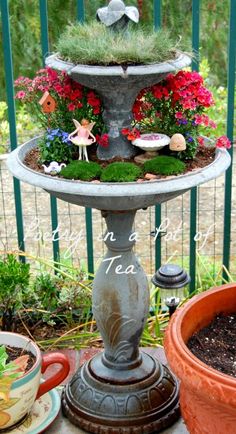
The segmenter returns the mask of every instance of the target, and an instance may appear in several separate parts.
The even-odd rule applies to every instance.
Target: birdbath
[[[108,249],[96,273],[93,284],[93,314],[104,343],[104,351],[80,367],[63,392],[62,401],[63,412],[73,423],[89,432],[104,434],[142,434],[155,433],[172,424],[179,416],[178,383],[167,367],[163,365],[155,358],[139,349],[139,343],[149,312],[149,284],[144,271],[133,252],[135,241],[133,226],[136,211],[174,198],[195,186],[218,176],[226,170],[230,163],[230,157],[226,150],[220,148],[216,153],[215,160],[207,167],[186,174],[153,181],[116,183],[96,183],[67,180],[37,172],[26,166],[24,162],[26,154],[37,146],[39,139],[35,138],[12,152],[8,159],[8,166],[13,175],[23,181],[44,189],[54,196],[69,203],[101,210],[107,226],[107,231],[103,239]],[[121,130],[130,126],[132,119],[132,105],[139,91],[158,82],[171,72],[189,65],[191,60],[187,55],[181,54],[176,58],[165,63],[148,65],[123,67],[119,66],[97,66],[75,65],[61,60],[55,55],[48,57],[46,61],[47,65],[58,70],[64,70],[76,81],[97,91],[101,97],[104,108],[104,120],[109,132],[109,150],[99,148],[98,156],[102,159],[109,159],[116,156],[128,158],[134,155],[136,148],[122,135]],[[116,16],[115,23],[122,19],[122,29],[127,15],[126,7]],[[112,0],[109,5],[117,5],[117,0]]]
[[[139,137],[132,141],[132,144],[137,147],[145,151],[145,153],[137,156],[133,159],[138,163],[143,163],[148,160],[154,158],[159,153],[156,151],[163,149],[163,147],[169,145],[170,141],[170,137],[164,134],[150,133],[148,134],[143,134]]]

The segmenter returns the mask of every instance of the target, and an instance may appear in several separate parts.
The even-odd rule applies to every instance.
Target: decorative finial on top
[[[111,0],[107,7],[99,8],[97,11],[97,19],[108,27],[112,28],[112,30],[119,31],[124,30],[127,28],[129,21],[134,21],[132,22],[139,23],[139,12],[136,7],[128,6],[126,7],[122,0]]]

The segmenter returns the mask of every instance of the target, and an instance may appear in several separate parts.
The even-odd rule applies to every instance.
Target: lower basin
[[[39,138],[35,138],[20,146],[9,155],[7,162],[8,167],[11,173],[17,178],[32,185],[42,188],[54,196],[66,202],[82,206],[94,208],[101,210],[109,210],[113,211],[130,210],[145,208],[156,204],[165,202],[182,194],[195,186],[202,184],[219,176],[229,167],[231,159],[229,153],[224,149],[217,149],[214,161],[207,166],[203,168],[192,171],[185,174],[151,181],[119,183],[98,183],[67,180],[62,178],[49,176],[35,171],[31,169],[24,164],[24,160],[27,153],[37,146]]]

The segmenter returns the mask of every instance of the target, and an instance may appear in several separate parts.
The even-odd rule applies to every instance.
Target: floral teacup
[[[8,399],[0,399],[0,430],[8,428],[20,422],[30,411],[36,399],[38,398],[60,384],[68,375],[70,368],[68,358],[60,353],[54,353],[42,355],[37,345],[30,339],[19,334],[7,332],[0,332],[0,345],[17,347],[30,352],[37,358],[32,368],[21,377],[17,379],[11,384],[10,395]],[[51,364],[60,364],[61,366],[58,371],[45,381],[40,384],[42,374]],[[4,391],[1,391],[3,396]]]

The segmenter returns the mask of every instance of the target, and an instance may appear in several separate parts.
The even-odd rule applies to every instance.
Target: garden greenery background
[[[201,70],[207,79],[207,85],[217,97],[217,108],[214,112],[214,118],[219,125],[217,135],[225,134],[225,124],[226,94],[225,87],[227,83],[227,44],[229,21],[229,0],[224,1],[218,0],[203,0],[201,6]],[[42,65],[42,60],[40,40],[39,0],[9,0],[10,19],[14,72],[14,79],[23,74],[32,78],[35,73]],[[163,26],[170,31],[171,35],[177,40],[181,38],[191,46],[192,0],[162,0],[162,8]],[[50,47],[52,51],[56,41],[62,30],[67,24],[76,20],[77,13],[76,6],[76,0],[48,0],[49,31]],[[9,129],[7,119],[6,92],[3,62],[2,37],[0,32],[0,153],[6,151],[9,144]],[[17,107],[17,127],[20,141],[35,134],[36,127],[23,108]],[[142,4],[142,16],[141,21],[146,25],[153,25],[153,0],[147,0],[140,1],[134,0],[128,0],[127,4],[133,5]],[[106,0],[84,0],[86,21],[94,18],[97,8],[106,4]]]

